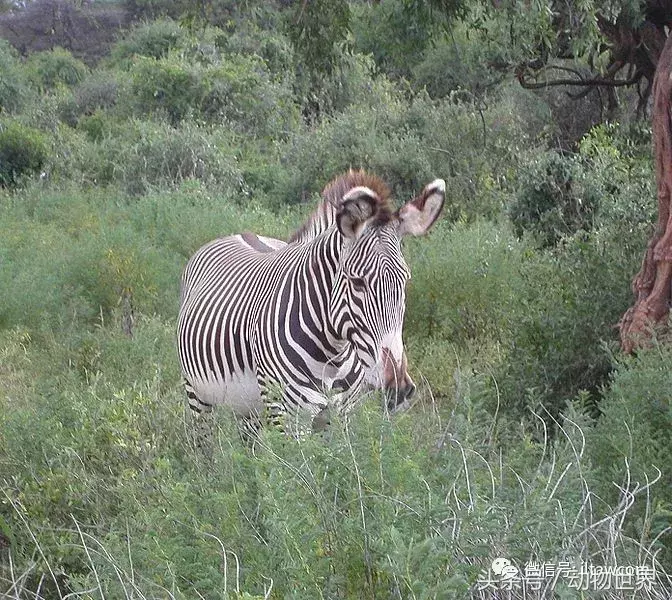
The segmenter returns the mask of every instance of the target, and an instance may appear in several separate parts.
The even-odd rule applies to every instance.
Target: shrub
[[[580,230],[588,231],[592,229],[601,199],[601,192],[594,180],[594,173],[580,158],[560,155],[553,151],[549,151],[527,166],[519,178],[520,187],[516,198],[509,208],[509,215],[518,235],[522,235],[524,231],[530,231],[536,236],[542,246],[554,245],[563,235],[570,235]]]
[[[278,138],[285,137],[298,120],[298,111],[293,102],[291,91],[287,85],[272,80],[264,61],[253,56],[228,55],[218,62],[208,66],[195,66],[186,58],[172,54],[168,58],[158,60],[145,58],[138,59],[131,70],[131,101],[134,105],[136,114],[166,115],[174,125],[190,116],[199,117],[209,122],[224,123],[233,130],[249,135]]]
[[[469,224],[458,222],[450,229],[448,223],[439,223],[430,240],[406,240],[408,261],[412,269],[412,278],[408,285],[407,311],[405,325],[407,335],[420,339],[442,340],[463,348],[472,340],[503,342],[508,340],[511,314],[523,282],[520,272],[525,246],[516,240],[508,229],[485,221],[477,221]]]
[[[38,130],[21,125],[15,122],[0,124],[0,187],[13,187],[19,184],[22,178],[31,176],[40,172],[47,159],[47,146],[44,136]]]
[[[110,109],[115,105],[118,99],[120,86],[118,78],[114,72],[104,71],[98,71],[86,78],[74,91],[75,102],[80,113],[85,114],[91,114],[99,109]]]
[[[21,108],[27,99],[28,95],[28,83],[21,67],[17,52],[14,49],[6,40],[0,38],[0,71],[3,75],[0,79],[0,115],[4,112],[14,112]]]
[[[642,225],[654,222],[656,215],[656,204],[650,200],[655,197],[653,163],[651,159],[652,130],[650,126],[638,122],[627,125],[615,123],[602,124],[592,129],[581,141],[579,147],[580,155],[585,161],[591,178],[601,191],[602,197],[610,200],[600,202],[599,210],[596,216],[598,224],[603,226],[626,221],[635,230]]]
[[[650,515],[643,514],[641,536],[628,536],[622,522],[643,493],[630,483],[622,494],[623,506],[609,506],[595,495],[594,470],[582,446],[590,425],[578,414],[570,414],[558,441],[535,444],[522,426],[489,415],[478,399],[479,380],[464,374],[458,403],[450,414],[421,407],[390,422],[372,402],[355,411],[348,423],[335,423],[323,439],[315,436],[297,442],[266,430],[254,455],[242,449],[232,419],[226,410],[216,414],[212,455],[204,469],[202,454],[194,449],[176,376],[163,374],[167,364],[172,366],[172,327],[156,318],[140,320],[134,341],[100,327],[84,337],[67,359],[53,359],[61,340],[34,341],[21,330],[0,333],[0,354],[17,367],[12,389],[24,391],[9,410],[0,411],[3,445],[0,449],[0,472],[7,493],[0,507],[4,538],[9,541],[13,567],[3,590],[15,584],[12,573],[36,573],[22,582],[24,590],[44,589],[50,572],[61,573],[56,596],[96,589],[107,597],[124,596],[130,589],[147,596],[206,597],[235,593],[242,598],[270,596],[269,587],[279,597],[312,598],[326,593],[345,598],[388,597],[402,589],[419,598],[451,597],[480,598],[476,585],[495,557],[507,556],[520,568],[526,562],[585,561],[588,548],[591,565],[610,561],[656,567],[655,597],[664,597],[670,581],[663,567],[653,556]],[[573,590],[560,580],[554,588],[569,597]],[[505,449],[494,447],[502,434],[510,439]],[[34,564],[37,546],[43,560]]]
[[[605,387],[600,405],[600,417],[588,438],[591,461],[595,464],[600,496],[614,505],[617,501],[618,492],[615,485],[622,486],[634,481],[643,486],[658,479],[657,483],[649,490],[653,537],[661,535],[660,546],[666,554],[667,561],[672,561],[669,542],[672,523],[672,473],[669,468],[669,457],[672,450],[672,398],[670,391],[672,382],[669,369],[672,351],[663,343],[646,350],[641,350],[636,357],[621,357],[616,363],[614,373]],[[633,536],[641,535],[640,519],[644,518],[645,507],[639,505],[634,512],[630,527]]]
[[[164,60],[140,57],[135,61],[131,70],[131,92],[137,113],[168,117],[173,125],[178,123],[198,110],[203,100],[205,91],[198,72],[191,69],[185,62],[173,57]]]
[[[214,28],[205,31],[206,35],[211,32],[212,43],[221,55],[259,56],[264,61],[274,81],[285,81],[294,79],[295,59],[293,48],[288,37],[276,28],[270,29],[263,29],[249,19],[238,23],[233,31],[229,28],[225,30]],[[199,36],[199,45],[203,45],[203,36]]]
[[[524,285],[517,293],[518,305],[510,314],[512,336],[507,359],[499,371],[498,380],[504,402],[512,410],[526,413],[530,403],[541,402],[550,413],[557,416],[564,406],[582,390],[588,390],[593,408],[598,399],[598,392],[611,370],[611,353],[617,336],[616,325],[631,302],[630,280],[639,267],[646,240],[648,227],[642,226],[633,229],[628,222],[620,222],[591,233],[581,232],[566,240],[556,251],[543,253],[524,262],[522,272]]]
[[[482,37],[472,29],[468,30],[463,26],[457,25],[451,29],[451,37],[441,37],[425,50],[421,60],[413,66],[411,78],[414,88],[426,88],[431,98],[442,98],[457,90],[464,90],[478,97],[482,96],[497,83],[504,78],[502,74],[493,70],[488,64],[497,64],[492,49]]]
[[[136,194],[143,193],[149,186],[156,185],[174,186],[187,179],[195,179],[214,184],[224,184],[228,189],[240,190],[243,186],[243,180],[237,164],[230,139],[226,131],[216,131],[187,122],[176,128],[163,123],[136,122],[136,133],[127,149],[123,164],[116,163],[116,176],[130,193]],[[106,152],[111,153],[115,152],[116,140],[111,139],[106,142]]]
[[[408,197],[417,191],[434,177],[430,160],[417,132],[404,130],[396,127],[406,108],[401,101],[393,100],[389,103],[375,107],[352,106],[343,113],[323,121],[313,130],[303,130],[291,137],[284,152],[286,166],[290,174],[288,187],[279,191],[281,202],[296,202],[305,200],[318,191],[335,175],[352,167],[365,167],[383,178],[394,187],[401,198]]]
[[[82,116],[89,116],[100,110],[111,111],[117,103],[120,93],[120,89],[125,82],[121,81],[116,73],[104,71],[97,71],[87,78],[70,93],[65,96],[59,101],[58,110],[60,118],[63,122],[73,127],[77,125]]]
[[[70,51],[59,48],[33,54],[25,61],[29,76],[34,84],[42,91],[52,89],[60,85],[72,87],[82,81],[88,73],[88,67],[81,61],[73,57]]]
[[[371,54],[379,68],[393,77],[408,77],[413,67],[422,60],[423,52],[432,42],[432,38],[438,31],[437,13],[430,15],[427,5],[415,4],[413,9],[400,0],[392,0],[387,2],[374,4],[360,3],[353,5],[352,27],[356,51],[365,54]]]
[[[166,57],[170,50],[182,47],[187,43],[188,33],[176,22],[171,19],[160,19],[148,23],[139,25],[126,34],[111,50],[111,58],[112,62],[123,66],[129,63],[132,58],[138,56],[158,59]]]
[[[235,143],[228,131],[187,122],[175,127],[163,121],[124,120],[102,111],[81,119],[77,129],[61,126],[53,135],[50,178],[56,181],[70,180],[86,186],[116,184],[132,195],[142,194],[152,187],[176,187],[189,180],[198,180],[219,191],[232,190],[245,193],[246,187],[235,151]]]
[[[352,106],[379,106],[391,101],[400,92],[384,74],[377,73],[375,63],[371,57],[340,50],[337,54],[337,61],[331,73],[316,74],[305,71],[301,66],[297,66],[297,74],[295,83],[296,95],[302,99],[302,113],[310,120],[316,121],[327,116],[335,116]]]
[[[351,105],[341,113],[325,119],[316,126],[296,132],[282,149],[287,176],[285,187],[276,189],[277,198],[282,202],[300,201],[321,190],[323,185],[335,174],[350,167],[366,167],[386,179],[393,186],[399,201],[407,199],[435,177],[443,177],[447,183],[447,198],[446,217],[451,220],[481,216],[498,217],[516,176],[517,167],[533,149],[530,138],[522,127],[523,115],[507,106],[485,111],[472,101],[453,98],[435,103],[422,94],[410,101],[389,88],[388,94],[374,95],[375,102]]]
[[[298,110],[294,103],[290,87],[283,83],[272,80],[265,62],[256,56],[227,55],[220,63],[209,68],[202,75],[202,86],[203,92],[202,103],[198,108],[200,112],[209,122],[225,124],[238,132],[262,138],[280,139],[286,137],[290,131],[294,129],[299,119]]]

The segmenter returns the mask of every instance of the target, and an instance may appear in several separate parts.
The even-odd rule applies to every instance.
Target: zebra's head
[[[337,208],[336,221],[338,229],[345,238],[334,291],[338,304],[335,317],[343,336],[354,345],[359,359],[368,371],[367,382],[386,391],[387,410],[394,411],[403,408],[414,392],[415,386],[407,371],[407,363],[402,336],[406,296],[406,284],[410,277],[410,271],[402,253],[401,240],[406,235],[418,236],[426,233],[440,214],[445,200],[445,181],[437,179],[425,187],[417,197],[396,211],[391,209],[387,198],[382,197],[387,188],[362,185],[350,188],[342,197]]]

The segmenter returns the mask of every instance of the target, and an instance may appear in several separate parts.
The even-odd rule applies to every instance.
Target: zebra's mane
[[[395,210],[391,197],[391,193],[389,188],[382,179],[361,169],[357,170],[350,169],[345,173],[338,176],[326,185],[322,193],[322,199],[314,211],[303,224],[289,239],[289,243],[297,241],[305,242],[311,240],[334,223],[337,211],[344,196],[352,189],[356,187],[366,187],[372,190],[376,195],[378,200],[376,213],[373,222],[377,225],[383,225],[390,221]]]

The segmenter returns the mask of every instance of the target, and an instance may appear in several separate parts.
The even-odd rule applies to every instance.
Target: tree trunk
[[[657,64],[653,87],[653,132],[658,204],[658,222],[654,233],[648,244],[640,271],[633,281],[633,291],[636,297],[634,305],[625,313],[620,322],[621,348],[628,353],[637,348],[648,344],[654,331],[666,328],[670,306],[672,277],[672,215],[671,211],[672,187],[672,35],[666,42]]]

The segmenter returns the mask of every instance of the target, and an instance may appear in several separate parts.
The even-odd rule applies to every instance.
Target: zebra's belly
[[[239,374],[235,374],[225,381],[190,381],[195,392],[203,403],[214,405],[222,405],[232,408],[237,415],[246,416],[254,411],[261,414],[263,406],[261,400],[260,392],[255,373],[251,371],[244,371]]]

